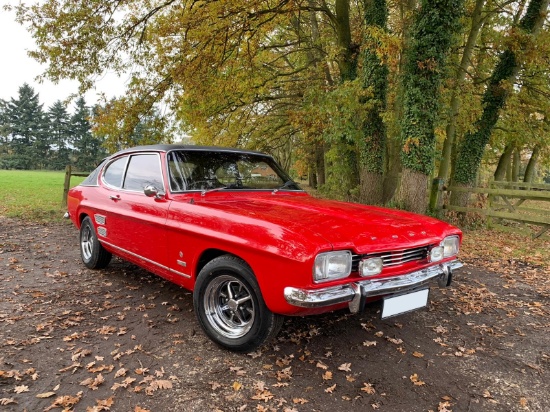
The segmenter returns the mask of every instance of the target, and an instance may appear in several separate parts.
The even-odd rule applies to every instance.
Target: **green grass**
[[[0,204],[0,215],[11,217],[18,217],[26,220],[39,221],[50,221],[62,219],[65,210],[61,207],[63,191],[64,177],[64,172],[40,171],[24,171],[0,170],[0,184],[2,188],[2,192]],[[79,184],[84,178],[72,176],[71,181],[71,187]]]

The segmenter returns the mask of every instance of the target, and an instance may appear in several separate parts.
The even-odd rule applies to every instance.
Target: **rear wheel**
[[[277,335],[285,318],[270,311],[265,304],[261,292],[254,275],[248,265],[240,259],[230,255],[224,255],[211,260],[200,272],[195,286],[194,299],[194,306],[199,323],[207,335],[216,343],[230,350],[241,352],[251,351]]]
[[[80,230],[80,246],[81,258],[85,266],[91,269],[100,269],[106,267],[109,263],[112,256],[99,242],[94,227],[90,218],[89,217],[85,217],[82,222]]]

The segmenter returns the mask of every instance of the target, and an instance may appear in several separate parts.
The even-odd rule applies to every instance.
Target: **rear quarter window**
[[[125,167],[127,162],[127,157],[123,157],[114,161],[107,166],[104,172],[103,177],[104,182],[111,186],[119,188],[122,186],[122,182],[124,174]]]

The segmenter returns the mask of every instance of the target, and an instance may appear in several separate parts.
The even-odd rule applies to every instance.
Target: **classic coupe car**
[[[460,230],[436,219],[396,210],[350,203],[318,199],[301,190],[270,156],[258,152],[224,148],[172,145],[152,145],[123,150],[109,157],[79,185],[69,190],[67,215],[80,231],[80,251],[83,264],[90,269],[104,268],[114,254],[192,291],[196,316],[206,335],[219,345],[234,351],[252,351],[277,334],[285,316],[316,314],[346,308],[354,313],[362,311],[367,301],[383,298],[381,316],[385,318],[425,307],[431,283],[444,287],[451,285],[452,271],[462,266],[457,257],[462,235]]]

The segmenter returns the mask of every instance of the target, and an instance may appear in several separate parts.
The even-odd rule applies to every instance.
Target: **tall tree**
[[[404,109],[401,133],[403,143],[401,157],[403,168],[399,197],[399,201],[406,209],[421,213],[426,212],[428,180],[434,168],[436,141],[434,130],[439,111],[439,99],[440,87],[445,74],[445,66],[452,42],[460,27],[459,21],[463,7],[463,0],[422,0],[411,30],[409,47],[405,54],[404,93],[403,101]]]
[[[91,131],[91,109],[86,105],[85,98],[81,97],[75,101],[75,110],[70,120],[70,126],[72,137],[72,144],[74,147],[74,164],[76,168],[82,171],[92,171],[107,154],[102,145],[103,140],[93,135]]]
[[[19,94],[17,99],[12,98],[8,104],[6,109],[5,114],[9,136],[10,155],[7,159],[7,166],[10,168],[21,169],[44,168],[46,164],[47,155],[50,148],[45,131],[46,125],[45,115],[42,106],[39,102],[39,96],[29,84],[25,83],[19,89]]]
[[[482,14],[484,4],[486,0],[476,0],[474,7],[471,13],[471,24],[469,30],[467,39],[463,49],[461,58],[455,74],[453,83],[446,128],[446,134],[438,172],[438,177],[446,182],[449,177],[451,168],[451,159],[452,149],[455,142],[457,123],[457,119],[460,109],[460,96],[462,86],[466,79],[469,67],[471,66],[475,47],[482,27],[488,16]]]
[[[476,123],[473,131],[466,134],[460,145],[453,177],[453,183],[465,186],[473,186],[476,178],[487,143],[498,120],[507,98],[520,70],[522,64],[519,55],[521,51],[532,47],[533,37],[541,27],[546,17],[549,0],[531,0],[517,28],[511,32],[507,49],[502,52],[491,76],[483,96],[483,113]],[[458,192],[452,192],[451,202],[458,205],[466,205],[468,198],[464,195]]]
[[[8,141],[9,134],[7,118],[6,114],[7,106],[7,102],[0,98],[0,169],[4,169],[8,167],[7,162],[7,157],[9,154],[9,148]]]
[[[372,96],[366,109],[363,128],[364,136],[359,145],[360,155],[360,202],[370,204],[381,204],[383,200],[383,188],[384,156],[386,148],[386,128],[381,114],[386,110],[389,67],[380,59],[379,44],[375,39],[387,30],[388,8],[385,0],[364,0],[365,22],[367,26],[367,35],[365,41],[365,49],[362,55],[363,68],[361,74],[364,87],[370,90]]]
[[[64,104],[58,100],[50,107],[47,113],[48,123],[48,134],[49,142],[51,145],[51,159],[48,159],[48,168],[56,170],[63,170],[70,162],[70,155],[72,151],[70,144],[72,132],[70,126],[70,117]]]

